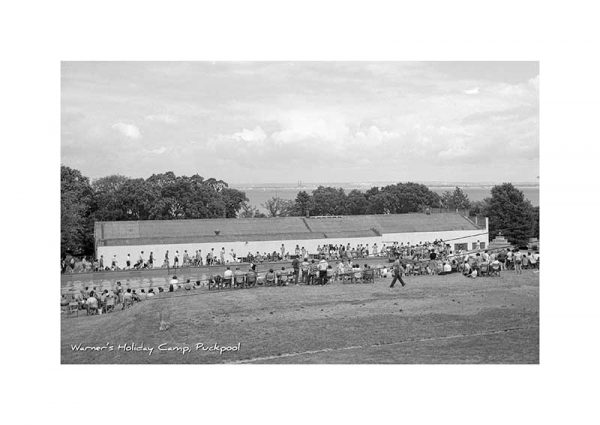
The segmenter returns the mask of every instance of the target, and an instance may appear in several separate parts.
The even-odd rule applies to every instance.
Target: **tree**
[[[245,193],[238,190],[225,187],[220,190],[220,194],[223,200],[225,207],[225,218],[235,218],[242,207],[243,204],[248,201],[248,199],[245,194]]]
[[[240,212],[238,214],[238,218],[263,218],[267,216],[264,213],[260,212],[259,209],[251,205],[246,202],[243,202],[241,206]]]
[[[377,214],[391,214],[417,212],[422,211],[427,207],[437,207],[440,203],[440,197],[426,186],[422,184],[409,182],[392,185],[381,188],[371,188],[366,194],[369,204],[367,212]]]
[[[297,195],[295,200],[294,209],[294,215],[305,216],[309,214],[313,208],[314,203],[312,198],[310,194],[305,191],[300,191]]]
[[[506,237],[509,242],[519,245],[524,245],[528,243],[529,238],[534,236],[536,223],[535,210],[529,201],[525,200],[523,192],[514,187],[511,183],[503,183],[505,184],[494,186],[491,190],[492,196],[489,201],[489,206],[487,209],[487,214],[489,218],[490,235],[490,239],[494,238],[500,231]]]
[[[294,207],[294,201],[290,200],[283,199],[277,196],[268,200],[262,205],[268,212],[268,217],[280,217],[289,216],[293,213]]]
[[[470,202],[467,195],[459,187],[455,187],[454,192],[446,191],[441,195],[441,200],[444,207],[452,210],[461,209],[470,209]]]
[[[313,206],[312,208],[311,215],[346,215],[346,196],[344,190],[341,188],[319,186],[317,189],[313,190],[312,195]]]
[[[369,204],[367,198],[364,193],[356,189],[349,192],[347,196],[346,203],[346,210],[348,214],[353,215],[359,215],[366,214]]]
[[[482,200],[478,201],[471,202],[470,211],[470,215],[483,216],[489,216],[488,211],[490,207],[490,203],[491,199],[489,197]]]
[[[67,254],[78,255],[88,254],[93,248],[93,221],[90,217],[93,200],[93,191],[88,178],[82,175],[80,171],[71,168],[66,166],[61,166],[61,257]]]

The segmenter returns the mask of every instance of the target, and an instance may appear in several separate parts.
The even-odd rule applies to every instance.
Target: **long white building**
[[[185,249],[191,257],[197,250],[201,250],[203,258],[213,249],[218,254],[223,247],[228,254],[232,248],[238,257],[243,257],[250,253],[279,251],[283,243],[287,252],[294,253],[295,246],[304,247],[311,253],[315,253],[319,245],[330,244],[366,244],[371,248],[375,242],[380,247],[384,244],[389,245],[395,242],[416,244],[437,239],[447,241],[455,250],[464,249],[486,248],[488,244],[488,220],[478,224],[457,213],[438,213],[434,214],[413,213],[407,214],[372,215],[333,217],[291,217],[240,219],[208,219],[95,222],[95,245],[97,258],[104,257],[105,266],[110,265],[110,260],[116,255],[120,268],[124,266],[128,253],[134,264],[143,250],[146,260],[152,251],[156,266],[162,265],[167,249],[172,264],[175,252],[179,252],[181,262]]]

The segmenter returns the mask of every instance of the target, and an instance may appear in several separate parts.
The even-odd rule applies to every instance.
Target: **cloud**
[[[147,152],[158,155],[160,155],[166,152],[167,150],[167,148],[163,146],[160,147],[155,149],[147,150]]]
[[[479,93],[480,89],[479,87],[475,87],[475,88],[464,90],[464,93],[468,95],[480,94]]]
[[[273,140],[282,144],[288,144],[302,142],[311,139],[317,139],[325,142],[336,143],[341,143],[347,138],[350,132],[346,117],[340,111],[322,110],[316,109],[312,111],[304,110],[296,110],[286,111],[280,114],[277,118],[282,130],[272,133]]]
[[[267,136],[263,129],[259,125],[253,130],[243,129],[243,130],[232,134],[231,137],[234,140],[253,143],[259,143],[265,141]]]
[[[144,118],[148,121],[153,122],[158,122],[166,124],[173,124],[177,123],[177,119],[173,116],[168,114],[150,114],[152,115],[148,115]]]
[[[118,131],[124,135],[125,136],[132,139],[137,139],[141,137],[141,133],[138,127],[132,124],[128,124],[120,122],[113,125],[112,124],[112,128]]]

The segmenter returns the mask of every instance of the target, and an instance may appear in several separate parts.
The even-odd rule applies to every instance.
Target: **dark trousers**
[[[395,273],[392,281],[390,287],[394,287],[395,284],[397,280],[400,281],[401,285],[404,286],[405,286],[405,282],[404,282],[400,273]]]
[[[299,279],[299,269],[294,269],[294,282],[297,286]]]

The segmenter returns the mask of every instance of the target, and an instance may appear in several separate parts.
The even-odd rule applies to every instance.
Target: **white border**
[[[209,421],[248,421],[252,415],[262,423],[347,421],[367,423],[397,422],[474,423],[543,423],[549,420],[580,423],[594,414],[595,381],[598,371],[598,289],[593,252],[597,239],[597,121],[599,92],[596,13],[583,2],[554,6],[544,2],[505,1],[499,4],[470,1],[401,3],[308,1],[126,2],[122,0],[91,3],[69,1],[13,3],[3,8],[0,32],[3,42],[2,87],[3,144],[3,221],[6,233],[2,258],[6,277],[3,310],[3,387],[8,390],[3,416],[14,422],[79,420],[88,423],[149,419],[154,422]],[[541,366],[239,366],[79,367],[59,365],[59,320],[54,300],[58,298],[60,118],[60,60],[101,60],[258,60],[262,59],[361,60],[541,60],[541,186],[543,262],[541,308]],[[31,267],[13,263],[14,252],[30,254]],[[215,398],[200,399],[203,385],[214,389]],[[260,400],[259,394],[268,394],[268,400]]]

